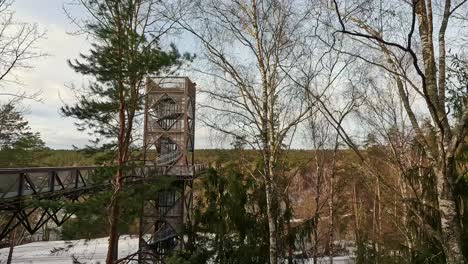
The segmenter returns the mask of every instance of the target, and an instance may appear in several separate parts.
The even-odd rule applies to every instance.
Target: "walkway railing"
[[[91,179],[98,167],[42,167],[38,168],[22,168],[0,169],[0,209],[8,203],[12,199],[24,196],[36,195],[40,196],[41,195],[53,193],[62,193],[67,190],[85,189],[92,186],[93,180]]]
[[[21,197],[28,196],[36,196],[41,199],[53,196],[81,195],[83,192],[87,192],[99,189],[105,188],[110,184],[110,180],[115,173],[115,168],[99,166],[88,166],[86,167],[48,167],[26,168],[12,168],[0,169],[0,210],[5,209],[13,202]],[[124,170],[125,182],[129,183],[141,181],[141,180],[162,175],[174,176],[179,180],[191,179],[207,167],[202,164],[197,164],[189,167],[183,166],[173,166],[169,167],[161,166],[156,167],[152,166],[137,167],[129,168]]]
[[[58,225],[63,224],[73,213],[60,213],[61,207],[50,207],[46,204],[36,204],[35,201],[46,200],[67,199],[73,202],[86,195],[109,188],[116,171],[115,167],[92,166],[94,167],[49,167],[27,168],[14,168],[0,169],[0,241],[6,237],[17,226],[21,224],[31,235],[41,228],[45,223],[51,219]],[[145,166],[124,168],[124,184],[151,184],[152,180],[164,175],[172,177],[178,180],[191,180],[208,167],[201,164],[191,166],[177,166],[163,167]]]
[[[182,155],[182,152],[179,150],[178,150],[165,154],[161,155],[157,158],[156,159],[156,163],[159,164],[163,165],[175,163]]]

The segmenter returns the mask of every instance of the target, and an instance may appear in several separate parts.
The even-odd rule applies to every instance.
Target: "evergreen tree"
[[[4,104],[0,105],[0,167],[36,166],[41,164],[35,164],[35,159],[40,152],[46,149],[44,141],[41,138],[39,132],[32,132],[30,127],[28,121],[24,119],[23,113],[11,102]]]
[[[15,107],[13,102],[8,102],[8,103],[0,105],[0,149],[11,149],[17,141],[21,139],[25,132],[29,130],[28,126],[28,122],[24,119],[23,114],[17,109]]]
[[[192,224],[187,227],[187,233],[193,243],[186,246],[186,254],[176,255],[169,258],[167,263],[221,263],[225,264],[246,263],[268,263],[268,224],[266,214],[266,199],[264,193],[264,186],[257,186],[258,182],[240,172],[237,165],[231,163],[218,170],[210,169],[201,179],[200,189],[203,190],[194,208]]]
[[[82,0],[78,3],[87,11],[91,18],[83,22],[82,27],[93,40],[92,47],[88,54],[81,54],[80,58],[69,62],[70,66],[77,72],[91,77],[92,81],[83,91],[76,104],[72,105],[65,105],[61,110],[64,115],[78,119],[77,125],[79,130],[85,130],[97,136],[96,144],[102,139],[106,139],[112,143],[105,145],[114,152],[112,163],[118,168],[113,180],[113,193],[108,207],[109,239],[109,248],[106,263],[112,263],[117,257],[118,233],[117,227],[120,214],[119,197],[122,189],[123,167],[127,165],[130,158],[136,117],[141,109],[144,96],[143,87],[145,77],[149,74],[157,74],[174,69],[182,63],[182,57],[173,45],[168,52],[161,50],[159,38],[166,29],[157,28],[161,24],[157,20],[159,1],[125,0]]]

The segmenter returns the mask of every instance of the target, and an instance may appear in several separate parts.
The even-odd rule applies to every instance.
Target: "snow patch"
[[[12,263],[31,264],[73,264],[72,256],[74,256],[79,262],[92,264],[104,263],[107,253],[108,237],[88,240],[52,241],[37,242],[16,246],[13,253],[13,259]],[[135,252],[138,250],[138,237],[134,236],[122,235],[119,240],[119,259]],[[9,248],[0,249],[0,264],[6,262],[8,256]]]

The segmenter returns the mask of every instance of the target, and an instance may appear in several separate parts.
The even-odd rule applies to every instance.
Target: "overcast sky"
[[[67,64],[67,59],[74,58],[81,52],[86,52],[89,48],[89,43],[84,36],[79,36],[68,34],[75,29],[70,23],[63,10],[63,4],[68,0],[16,0],[13,7],[16,12],[17,20],[38,24],[40,28],[47,31],[47,37],[40,41],[39,45],[42,51],[50,55],[33,63],[34,69],[23,72],[20,75],[23,85],[22,89],[29,90],[41,90],[42,102],[26,101],[29,111],[26,117],[34,131],[40,132],[48,147],[59,149],[71,149],[72,145],[84,146],[90,138],[86,133],[77,131],[73,119],[62,117],[59,112],[59,108],[66,102],[74,102],[74,95],[68,87],[72,84],[81,85],[84,81],[83,77],[73,71]],[[221,146],[219,142],[213,141],[208,129],[198,126],[195,140],[197,148],[213,148]],[[179,40],[175,44],[183,51],[190,51],[195,52],[195,43]]]

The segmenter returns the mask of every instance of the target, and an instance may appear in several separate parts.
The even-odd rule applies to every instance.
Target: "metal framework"
[[[156,78],[147,78],[146,86],[147,98],[145,110],[145,126],[144,131],[145,153],[145,164],[154,166],[163,170],[165,175],[185,175],[184,179],[175,180],[171,186],[160,192],[152,199],[145,202],[140,223],[140,252],[151,252],[151,256],[147,255],[140,255],[140,261],[160,262],[164,256],[174,249],[180,249],[184,246],[180,235],[184,224],[190,217],[193,197],[192,184],[195,174],[190,172],[194,164],[194,139],[195,117],[195,84],[185,77]]]
[[[98,167],[73,167],[45,168],[36,168],[0,169],[0,209],[1,213],[0,222],[0,240],[4,239],[11,231],[19,225],[21,225],[31,234],[37,232],[47,221],[52,220],[59,226],[63,224],[72,214],[63,211],[61,207],[47,205],[47,203],[40,203],[44,200],[51,200],[66,199],[73,202],[87,194],[106,188],[108,184],[98,184],[92,183],[91,179]]]
[[[62,225],[72,214],[72,212],[66,212],[56,203],[52,204],[43,201],[66,200],[72,202],[79,201],[96,192],[101,191],[110,187],[110,182],[96,182],[93,176],[108,168],[100,166],[88,166],[86,167],[44,167],[28,168],[0,169],[0,241],[5,238],[16,226],[22,225],[30,234],[34,234],[46,223],[51,220],[58,226]],[[127,171],[126,184],[151,184],[147,175],[157,175],[161,176],[167,174],[164,167],[145,166],[131,169]],[[176,181],[183,182],[190,180],[205,169],[204,165],[198,164],[187,168],[186,165],[182,168],[174,167],[174,171],[179,171],[184,173],[172,173],[170,177],[175,177]]]

